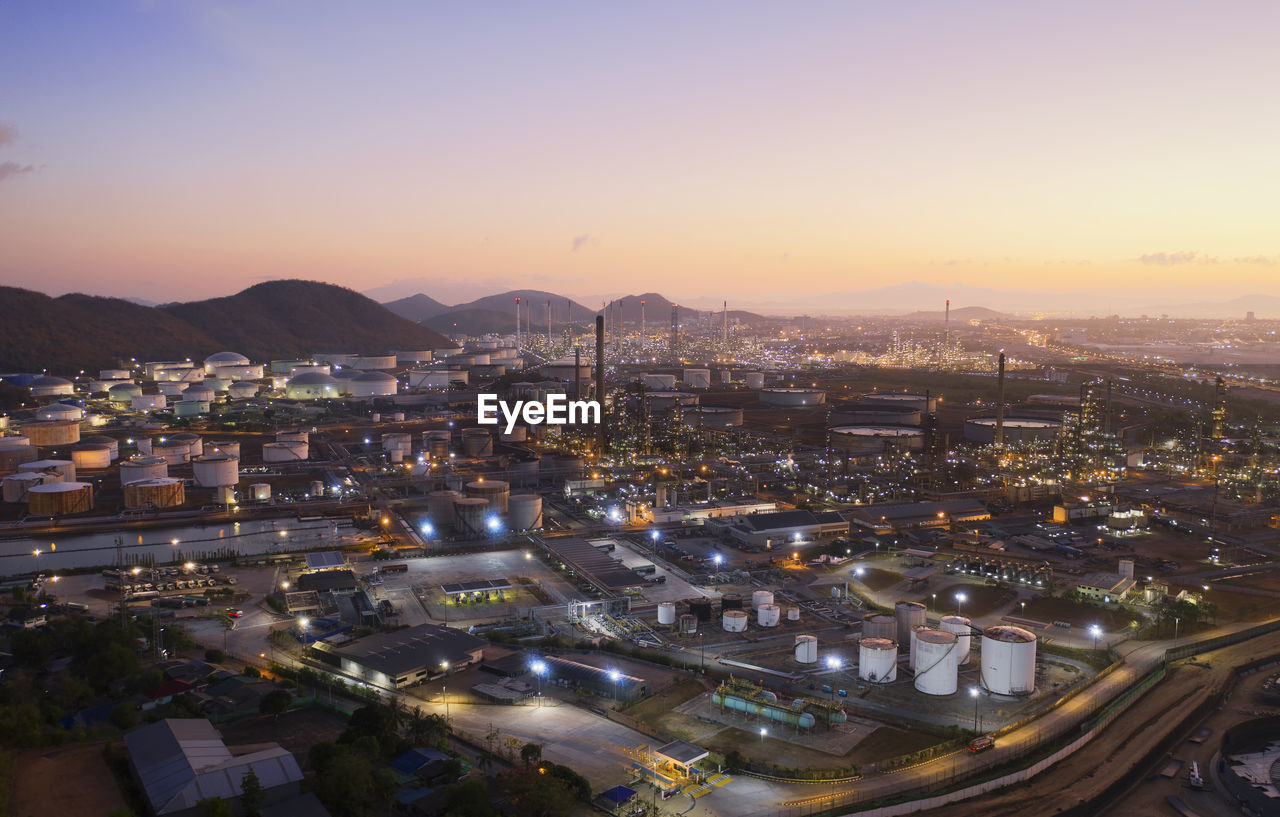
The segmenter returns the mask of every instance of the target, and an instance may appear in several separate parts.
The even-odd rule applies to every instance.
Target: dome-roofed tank
[[[355,397],[385,396],[396,395],[399,384],[396,377],[384,371],[365,371],[352,378],[349,384],[350,394]]]
[[[30,380],[29,388],[33,397],[69,395],[74,394],[74,385],[71,381],[64,378],[48,375],[43,375]]]
[[[986,628],[982,633],[980,661],[983,686],[992,693],[1008,695],[1019,695],[1033,692],[1035,688],[1035,679],[1037,640],[1033,633],[1018,627],[1000,625]]]
[[[286,385],[285,392],[288,399],[323,399],[340,397],[339,381],[327,373],[319,371],[305,371],[290,378]]]
[[[229,351],[221,351],[213,354],[204,359],[204,367],[206,372],[212,374],[217,367],[222,366],[241,366],[250,364],[252,362],[248,358],[241,354]]]

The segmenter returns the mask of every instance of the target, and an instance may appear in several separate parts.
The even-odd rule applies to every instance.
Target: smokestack
[[[551,350],[552,340],[552,302],[549,298],[547,301],[547,311],[546,315],[547,321],[547,334],[548,350]]]
[[[515,340],[517,353],[519,353],[521,342],[520,296],[515,297],[515,318],[516,336]]]
[[[723,301],[722,322],[722,343],[727,347],[727,300]]]
[[[605,316],[601,314],[596,316],[596,359],[595,364],[596,398],[601,404],[601,422],[598,428],[599,453],[603,455],[606,443],[605,436],[604,412],[605,398],[605,370],[604,359],[605,337]]]
[[[949,319],[950,301],[948,298],[945,302],[944,323],[944,349],[949,347]]]
[[[1104,432],[1108,439],[1111,435],[1111,409],[1112,387],[1112,382],[1109,378],[1106,383],[1106,399],[1104,425]]]
[[[641,298],[640,305],[641,329],[641,333],[642,339],[645,335],[645,307],[646,301]]]
[[[670,351],[673,362],[677,361],[679,352],[678,345],[678,306],[673,303],[671,313],[670,342]]]
[[[996,423],[993,441],[997,448],[1003,448],[1005,401],[1005,365],[1006,359],[1005,354],[1002,350],[999,355],[998,366],[997,407]]]
[[[581,356],[581,346],[575,346],[574,360],[575,366],[575,400],[582,400]]]

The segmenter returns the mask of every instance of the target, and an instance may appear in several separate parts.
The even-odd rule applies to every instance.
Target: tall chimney
[[[549,298],[547,301],[547,312],[546,316],[547,320],[547,334],[548,350],[550,350],[552,342],[552,302]]]
[[[722,319],[722,341],[723,345],[727,346],[727,300],[725,300],[723,304]]]
[[[516,296],[515,299],[515,320],[516,334],[515,341],[517,353],[519,353],[521,342],[521,329],[520,306],[520,297]]]
[[[575,346],[574,356],[575,370],[575,400],[582,400],[581,356],[581,346]]]
[[[605,396],[605,367],[604,360],[605,338],[605,319],[603,313],[596,316],[596,357],[595,366],[596,398],[601,406],[601,422],[598,429],[599,454],[604,454],[606,443],[604,418]]]
[[[645,335],[645,307],[646,301],[641,298],[640,305],[641,329],[641,333],[642,339]]]
[[[944,350],[949,346],[949,319],[950,301],[948,298],[945,303],[944,322]]]
[[[1005,401],[1005,365],[1006,359],[1005,354],[1002,350],[999,355],[998,366],[997,407],[996,423],[993,441],[997,448],[1003,448]]]
[[[678,356],[679,352],[678,345],[678,306],[673,303],[671,313],[670,342],[670,351],[673,361],[678,361]]]

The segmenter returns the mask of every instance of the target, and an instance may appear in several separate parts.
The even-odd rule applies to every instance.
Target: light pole
[[[615,709],[617,708],[617,687],[622,675],[615,669],[608,670],[608,676],[612,684],[612,696]]]
[[[705,632],[699,632],[700,650],[700,660],[702,673],[705,674]]]
[[[931,594],[931,604],[930,609],[932,610],[936,609],[936,601],[937,593],[935,592]]]
[[[979,716],[979,688],[975,686],[970,688],[970,695],[974,702],[974,728],[975,732],[981,732]]]
[[[1175,617],[1175,631],[1174,640],[1177,640],[1178,636],[1178,630],[1180,622],[1180,618]]]
[[[957,603],[957,615],[961,614],[963,604],[967,599],[967,595],[961,591],[955,594],[955,599]]]
[[[827,657],[825,662],[828,669],[833,672],[839,672],[842,667],[842,661],[840,657],[832,655]],[[835,684],[830,685],[831,690],[829,697],[832,704],[834,704]]]
[[[538,679],[538,707],[541,708],[542,704],[542,675],[547,671],[547,666],[543,660],[536,660],[531,663],[530,668]]]
[[[448,727],[449,715],[449,703],[447,695],[447,678],[449,667],[448,661],[444,661],[442,664],[444,682],[442,684],[442,695],[445,706],[445,711],[446,731]]]
[[[1098,647],[1098,639],[1101,634],[1101,629],[1099,625],[1094,624],[1089,627],[1089,631],[1093,638],[1093,649],[1096,651]]]
[[[765,737],[767,733],[767,729],[762,727],[759,731],[761,742],[763,742]]]

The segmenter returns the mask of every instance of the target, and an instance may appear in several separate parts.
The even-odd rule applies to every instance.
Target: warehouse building
[[[462,630],[434,624],[423,624],[416,627],[368,636],[340,649],[333,650],[343,672],[382,688],[393,689],[416,685],[483,660],[485,641]]]
[[[775,547],[785,547],[792,543],[828,540],[848,535],[850,529],[849,524],[839,513],[833,511],[818,513],[802,510],[736,516],[726,530],[731,539],[746,546],[768,549]]]

